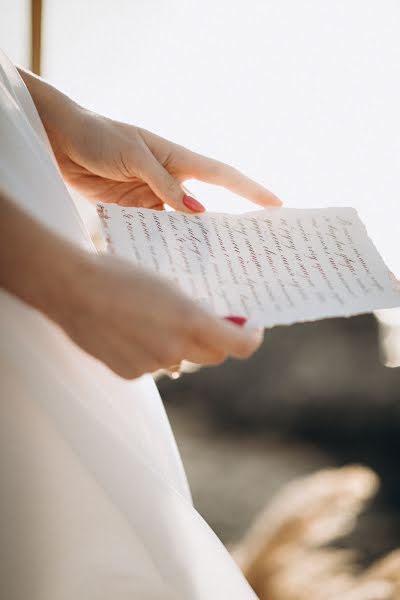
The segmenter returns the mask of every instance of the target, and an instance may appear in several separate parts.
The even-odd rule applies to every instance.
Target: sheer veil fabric
[[[0,597],[9,600],[130,600],[135,599],[192,600],[251,600],[255,596],[227,551],[193,507],[187,482],[173,436],[154,382],[148,375],[130,383],[118,378],[104,366],[81,351],[51,322],[7,293],[0,291],[0,396],[1,400],[0,441],[1,482],[0,495]],[[27,90],[11,62],[0,52],[0,187],[22,206],[53,229],[73,242],[94,251],[90,239],[61,178],[40,120]]]

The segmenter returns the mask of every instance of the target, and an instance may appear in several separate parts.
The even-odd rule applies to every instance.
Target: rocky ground
[[[355,544],[366,561],[400,544],[400,369],[388,369],[381,365],[378,354],[376,323],[371,315],[348,319],[338,319],[279,328],[269,331],[262,349],[248,362],[230,361],[220,367],[187,374],[174,382],[164,377],[158,382],[183,458],[192,488],[195,505],[222,539],[228,544],[239,538],[254,515],[282,485],[294,478],[323,467],[353,462],[360,462],[372,466],[382,477],[382,489],[379,497],[359,523],[357,531],[344,545]]]

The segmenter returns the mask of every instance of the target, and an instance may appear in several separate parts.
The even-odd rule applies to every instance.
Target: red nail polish
[[[192,197],[186,194],[183,197],[183,201],[184,205],[192,211],[195,212],[200,213],[205,212],[205,208],[202,204]]]
[[[247,322],[247,318],[239,316],[226,316],[228,317],[224,317],[224,319],[229,321],[240,326],[242,326]]]

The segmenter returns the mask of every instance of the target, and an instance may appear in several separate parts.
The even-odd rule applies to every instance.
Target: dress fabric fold
[[[58,328],[43,316],[4,291],[0,291],[0,398],[1,402],[0,449],[1,486],[0,491],[0,598],[10,600],[130,600],[134,599],[175,600],[252,600],[255,596],[227,551],[193,506],[188,485],[176,444],[154,381],[149,375],[130,382],[120,379],[103,365],[82,351]],[[44,129],[28,91],[18,73],[6,56],[0,52],[0,189],[27,211],[60,235],[89,251],[94,251],[93,245],[59,172]]]

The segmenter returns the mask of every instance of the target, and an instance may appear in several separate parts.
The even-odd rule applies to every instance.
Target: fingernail
[[[226,316],[228,317],[224,317],[224,319],[240,326],[242,326],[247,322],[247,318],[239,316]]]
[[[184,205],[192,211],[195,212],[200,213],[205,212],[205,208],[202,204],[192,197],[186,194],[183,197],[183,201]]]

